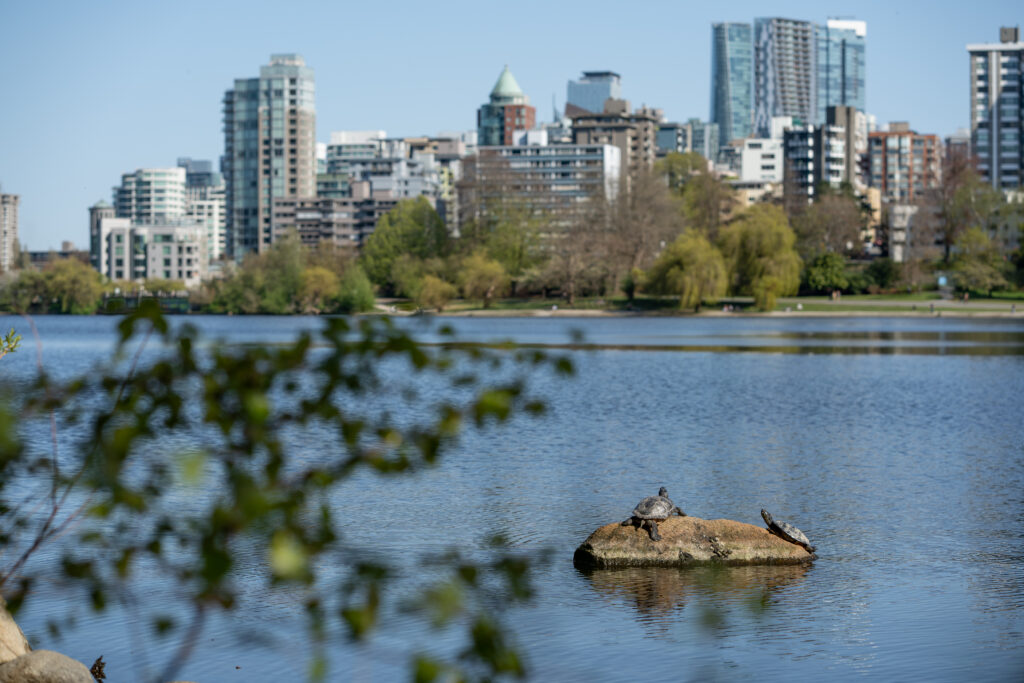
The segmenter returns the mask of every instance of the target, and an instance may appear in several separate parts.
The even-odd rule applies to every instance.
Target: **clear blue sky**
[[[552,94],[563,106],[567,81],[583,70],[612,69],[622,74],[624,95],[633,102],[662,108],[670,120],[709,116],[710,24],[716,21],[749,21],[760,15],[822,21],[834,15],[867,21],[867,109],[881,122],[907,119],[918,132],[946,135],[967,124],[968,96],[966,43],[997,41],[999,25],[1021,25],[1024,10],[1018,2],[906,2],[902,0],[850,2],[646,2],[630,6],[602,0],[516,3],[462,2],[319,3],[307,2],[62,2],[1,0],[0,5],[0,182],[4,191],[21,195],[19,235],[23,244],[36,251],[58,246],[63,238],[88,246],[88,205],[109,197],[121,174],[142,167],[173,166],[178,156],[217,160],[222,152],[221,99],[236,77],[254,77],[273,52],[298,52],[315,69],[318,141],[326,141],[333,129],[384,129],[393,136],[475,128],[475,114],[507,62],[543,120],[550,120]]]

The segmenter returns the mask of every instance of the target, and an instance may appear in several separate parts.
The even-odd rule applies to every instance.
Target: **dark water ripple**
[[[484,344],[510,338],[525,344],[566,344],[571,329],[583,329],[590,350],[569,350],[579,370],[576,380],[537,379],[552,408],[542,420],[520,419],[486,434],[469,433],[440,466],[406,478],[384,480],[361,472],[338,491],[334,501],[347,543],[391,560],[398,577],[384,626],[367,645],[353,646],[336,633],[329,651],[333,680],[377,681],[407,678],[407,660],[415,651],[449,655],[465,645],[461,631],[432,632],[423,616],[404,607],[416,588],[439,578],[420,558],[454,548],[484,558],[487,538],[500,532],[520,552],[556,551],[538,571],[534,602],[505,615],[529,657],[533,680],[709,680],[817,678],[904,680],[1020,680],[1024,675],[1024,426],[1020,408],[1024,374],[1022,322],[951,319],[460,319],[451,321],[460,338]],[[580,572],[571,565],[571,550],[599,525],[624,518],[637,500],[663,484],[688,513],[707,518],[725,517],[759,524],[761,506],[798,525],[819,547],[820,560],[811,568],[742,568],[725,571],[650,569]],[[247,598],[241,613],[213,618],[183,677],[199,680],[302,680],[311,649],[303,634],[299,595],[267,591],[258,555],[238,571]],[[103,651],[109,670],[128,671],[144,652],[150,661],[163,661],[171,645],[144,635],[130,615],[116,613],[84,614],[60,646],[88,662]],[[93,366],[109,350],[111,319],[40,319],[47,369],[69,377]],[[319,324],[314,318],[204,318],[195,320],[207,333],[241,343],[279,343]],[[45,622],[78,602],[56,584],[33,602],[21,620],[31,637],[46,643]],[[296,459],[312,460],[331,452],[334,435],[314,432],[287,436]],[[33,374],[31,353],[18,353],[0,363],[0,387],[25,381]],[[158,445],[169,454],[195,445],[186,438]],[[199,506],[202,490],[181,493],[179,505]],[[399,503],[384,510],[373,504],[382,491]],[[148,587],[172,610],[175,600],[158,585]],[[343,578],[345,557],[327,572]],[[444,389],[426,385],[424,401]],[[0,330],[20,321],[0,318]],[[426,326],[426,338],[442,341]]]

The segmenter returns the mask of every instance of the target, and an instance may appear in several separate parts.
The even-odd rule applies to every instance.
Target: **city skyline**
[[[89,7],[58,3],[14,5],[5,10],[6,38],[0,46],[0,73],[8,93],[24,93],[23,104],[0,109],[0,180],[5,192],[20,195],[19,237],[23,246],[42,251],[68,239],[83,247],[88,240],[88,210],[98,199],[110,200],[110,187],[135,168],[172,167],[179,156],[216,160],[224,153],[221,100],[236,78],[252,75],[271,53],[300,53],[317,75],[316,140],[325,143],[333,130],[385,129],[395,136],[475,129],[475,114],[505,63],[537,107],[539,121],[548,121],[551,95],[564,108],[565,84],[583,71],[610,70],[621,74],[623,95],[634,104],[663,108],[669,121],[706,120],[710,109],[711,23],[753,21],[756,17],[781,16],[820,23],[835,15],[868,23],[868,110],[881,123],[907,119],[916,131],[946,136],[969,124],[968,43],[995,42],[1000,26],[1020,25],[1023,14],[1007,1],[975,8],[948,3],[929,4],[926,13],[879,3],[732,3],[727,7],[680,7],[661,2],[654,8],[659,20],[645,27],[643,40],[622,39],[622,23],[608,20],[615,4],[592,14],[566,11],[562,22],[543,4],[526,2],[518,8],[545,19],[529,23],[529,50],[518,33],[499,40],[494,31],[472,23],[473,6],[463,2],[430,7],[407,5],[382,19],[366,7],[341,8],[301,2],[289,9],[304,21],[279,21],[279,12],[261,11],[261,3],[232,3],[211,7],[183,1],[175,12],[162,14],[154,7],[114,3],[103,13]],[[383,23],[392,55],[380,55],[379,32],[355,28]]]

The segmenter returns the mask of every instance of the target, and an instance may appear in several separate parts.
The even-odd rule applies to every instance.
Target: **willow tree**
[[[754,296],[756,305],[763,310],[770,310],[774,308],[777,297],[796,294],[799,286],[802,261],[795,249],[795,235],[788,223],[785,213],[778,207],[765,204],[757,204],[748,209],[730,224],[722,228],[718,243],[729,269],[732,293]]]
[[[718,299],[727,292],[728,276],[724,260],[720,252],[707,239],[704,235],[696,231],[688,231],[681,235],[661,253],[648,274],[645,290],[653,293],[679,296],[680,309],[693,308],[697,313],[703,301]]]

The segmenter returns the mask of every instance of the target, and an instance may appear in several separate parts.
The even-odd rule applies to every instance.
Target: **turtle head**
[[[662,497],[667,497],[668,495],[667,489],[665,487],[661,487],[659,490],[658,495]]]
[[[773,518],[766,510],[762,509],[761,511],[761,515],[765,522],[770,526],[773,524]]]

